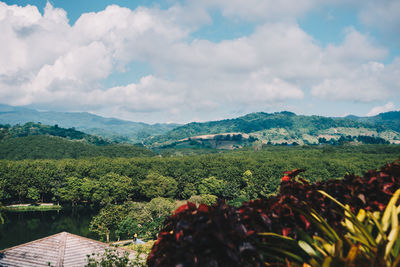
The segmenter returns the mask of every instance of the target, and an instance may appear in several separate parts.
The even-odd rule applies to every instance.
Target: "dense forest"
[[[279,179],[284,171],[296,168],[302,168],[306,170],[303,177],[310,181],[342,177],[347,173],[361,174],[364,170],[376,168],[399,157],[400,147],[391,145],[366,145],[362,146],[277,147],[273,146],[257,151],[246,149],[222,153],[175,157],[162,157],[108,158],[104,157],[92,158],[50,160],[24,160],[18,161],[0,160],[0,201],[4,203],[47,201],[58,201],[75,204],[80,202],[104,205],[111,203],[121,203],[128,200],[150,200],[157,197],[164,197],[174,199],[187,199],[194,195],[208,194],[227,199],[241,201],[269,195],[277,190]]]
[[[128,157],[151,156],[155,155],[152,151],[141,146],[125,144],[113,144],[101,146],[86,143],[79,141],[70,141],[63,138],[51,136],[28,136],[5,140],[0,142],[0,159],[20,160],[25,159],[54,159],[92,157],[97,157],[101,156],[108,157]]]

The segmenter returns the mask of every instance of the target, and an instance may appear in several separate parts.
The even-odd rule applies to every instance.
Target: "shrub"
[[[331,180],[311,184],[307,181],[296,177],[302,170],[297,169],[290,172],[286,172],[277,195],[244,203],[239,209],[227,205],[222,201],[212,206],[200,205],[197,209],[195,204],[189,203],[179,208],[172,216],[168,218],[148,259],[149,266],[164,265],[201,266],[205,265],[224,266],[263,265],[264,256],[255,249],[256,245],[266,241],[266,237],[259,236],[255,233],[270,232],[298,240],[300,231],[312,236],[318,229],[305,215],[295,211],[311,209],[328,223],[335,232],[342,234],[346,234],[346,228],[342,223],[344,218],[337,204],[331,198],[319,193],[319,190],[325,191],[334,198],[345,205],[349,205],[349,212],[356,213],[362,209],[368,212],[383,211],[395,191],[400,188],[400,166],[399,161],[385,166],[379,171],[373,170],[369,171],[362,177],[351,175],[346,175],[343,180]]]
[[[217,196],[208,194],[203,194],[201,195],[195,195],[190,197],[189,202],[191,202],[197,204],[197,205],[202,204],[211,205],[215,204],[217,200]]]
[[[148,258],[147,262],[149,266],[258,266],[262,265],[255,248],[249,239],[249,235],[253,233],[247,230],[240,222],[239,215],[234,207],[226,205],[224,201],[218,201],[214,206],[208,206],[201,203],[198,208],[194,203],[189,202],[179,208],[166,220],[164,229],[160,232],[157,240]]]
[[[397,190],[389,202],[383,214],[378,211],[374,212],[366,211],[362,209],[358,212],[357,216],[350,211],[350,207],[339,202],[321,190],[320,193],[326,196],[335,202],[339,207],[344,220],[342,223],[345,229],[343,233],[337,232],[318,214],[313,210],[309,208],[305,211],[296,211],[306,217],[318,230],[318,235],[310,236],[298,228],[296,230],[299,234],[299,240],[278,235],[274,233],[260,233],[261,236],[268,238],[260,247],[260,253],[268,257],[270,261],[285,263],[292,260],[291,266],[295,266],[301,264],[306,263],[314,267],[325,266],[345,266],[354,267],[358,266],[395,267],[400,265],[400,245],[398,216],[400,212],[400,205],[396,205],[400,195],[400,190]]]

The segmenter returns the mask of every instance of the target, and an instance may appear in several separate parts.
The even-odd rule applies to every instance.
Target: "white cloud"
[[[70,46],[68,41],[65,37],[69,29],[68,21],[63,10],[52,8],[50,4],[46,5],[44,16],[40,14],[36,7],[32,6],[21,7],[17,6],[8,6],[4,3],[0,2],[0,30],[2,34],[0,36],[0,42],[4,44],[0,50],[0,73],[4,75],[11,75],[16,72],[21,71],[31,71],[41,67],[44,64],[55,59],[61,53],[67,50]]]
[[[370,61],[382,60],[387,56],[388,52],[386,49],[377,46],[373,44],[371,40],[369,40],[368,36],[362,34],[351,27],[346,30],[346,35],[344,41],[339,45],[328,45],[325,50],[325,60],[328,61],[343,64],[347,64],[356,65]]]
[[[372,41],[366,36],[350,27],[342,44],[338,45],[329,45],[325,48],[321,65],[321,72],[318,80],[313,84],[311,92],[312,95],[321,99],[335,101],[340,100],[356,102],[372,102],[378,100],[385,100],[398,94],[398,90],[400,83],[400,60],[396,59],[386,65],[380,62],[386,57],[388,51],[382,47],[374,45]]]
[[[88,93],[82,104],[88,105],[92,107],[100,107],[106,103],[110,105],[119,107],[132,112],[139,111],[141,112],[146,111],[156,111],[171,110],[177,106],[183,105],[184,97],[182,94],[184,93],[184,85],[178,83],[160,79],[150,75],[142,78],[138,84],[131,84],[124,86],[115,87],[105,90],[96,90]]]
[[[47,4],[43,17],[35,7],[8,6],[0,1],[0,42],[8,44],[0,49],[0,102],[18,105],[32,104],[47,107],[60,107],[67,110],[77,108],[100,112],[121,112],[127,116],[138,113],[176,114],[180,112],[184,114],[201,113],[235,107],[236,110],[247,110],[251,107],[264,108],[272,105],[279,106],[287,100],[298,100],[306,97],[306,89],[311,88],[312,95],[321,99],[364,101],[384,100],[393,95],[400,84],[400,59],[386,65],[380,62],[387,56],[387,50],[374,44],[370,37],[348,27],[343,44],[322,47],[295,22],[284,18],[301,15],[316,4],[311,0],[273,2],[252,0],[252,5],[246,2],[221,0],[211,3],[188,2],[184,5],[176,4],[165,10],[140,7],[134,10],[113,5],[100,12],[83,14],[73,26],[69,25],[65,11]],[[252,17],[264,17],[251,35],[231,40],[216,42],[200,39],[192,40],[190,34],[211,20],[206,8],[221,8],[225,16],[237,16],[248,19]],[[105,89],[102,82],[115,72],[124,71],[130,62],[144,62],[152,67],[153,72],[138,81]]]
[[[393,102],[388,102],[386,105],[382,106],[376,106],[371,109],[367,114],[367,116],[374,116],[379,114],[382,113],[390,111],[395,110],[395,106]]]
[[[48,24],[51,19],[55,27],[61,23],[61,28],[68,39],[69,47],[58,51],[58,55],[49,58],[44,62],[40,62],[38,68],[29,68],[22,73],[27,76],[27,81],[18,87],[17,93],[11,95],[3,93],[2,98],[13,104],[44,104],[58,106],[73,106],[79,103],[89,108],[111,105],[128,108],[137,111],[147,111],[165,109],[169,106],[180,105],[184,108],[197,110],[215,108],[225,104],[260,104],[302,98],[303,93],[299,86],[290,81],[297,69],[289,68],[287,76],[274,70],[279,63],[278,69],[287,69],[288,65],[281,64],[278,57],[279,51],[285,51],[288,60],[300,62],[294,64],[298,70],[305,69],[299,66],[305,56],[311,58],[311,54],[293,52],[294,48],[306,48],[311,39],[295,25],[272,24],[262,27],[252,36],[219,43],[214,43],[204,40],[195,40],[189,43],[185,41],[188,31],[186,27],[176,24],[177,19],[170,15],[178,13],[179,6],[163,11],[157,9],[139,8],[133,11],[115,6],[109,6],[102,12],[83,14],[72,27],[66,26],[65,14],[47,4],[45,15],[29,22],[34,26]],[[110,88],[101,88],[99,82],[106,77],[117,68],[122,68],[133,59],[151,63],[155,70],[150,83],[142,84],[150,78],[143,78],[140,83]],[[51,44],[54,38],[58,44],[61,38],[56,34],[40,41]],[[268,43],[269,52],[265,53],[264,41]],[[14,71],[10,77],[19,73]],[[32,43],[28,40],[25,45]]]
[[[390,91],[381,80],[385,68],[383,64],[376,62],[370,62],[360,66],[354,70],[346,69],[347,73],[343,73],[340,76],[327,78],[317,85],[312,88],[312,94],[317,97],[324,99],[335,100],[341,100],[356,101],[369,102],[386,99],[390,96]]]
[[[400,1],[396,0],[382,0],[378,1],[368,1],[363,7],[360,12],[359,17],[361,22],[368,26],[372,28],[377,28],[389,37],[387,38],[394,39],[399,42],[400,16]]]
[[[203,2],[209,7],[216,7],[220,8],[224,16],[237,16],[249,20],[271,20],[275,21],[285,19],[290,19],[302,15],[316,5],[314,0],[300,0],[296,1],[286,0],[277,1],[269,0],[250,0],[246,1],[236,0],[208,0]]]

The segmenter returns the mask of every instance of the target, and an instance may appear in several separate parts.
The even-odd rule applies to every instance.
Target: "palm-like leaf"
[[[367,264],[371,266],[383,266],[394,267],[400,265],[400,229],[398,217],[400,212],[400,205],[396,205],[400,197],[400,188],[394,194],[381,217],[379,213],[367,211],[361,209],[357,215],[351,212],[350,207],[341,203],[325,192],[319,191],[321,194],[330,199],[340,207],[343,211],[335,211],[344,218],[343,225],[347,231],[344,235],[339,234],[327,223],[325,219],[314,210],[310,208],[305,211],[295,208],[292,209],[306,218],[318,231],[318,235],[311,237],[301,229],[297,229],[298,240],[271,233],[265,233],[259,234],[265,237],[273,237],[273,243],[264,243],[264,248],[271,252],[275,251],[282,257],[281,261],[305,262],[314,267],[343,266],[358,266],[361,264]]]

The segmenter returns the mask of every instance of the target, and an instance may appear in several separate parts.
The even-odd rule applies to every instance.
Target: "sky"
[[[103,116],[150,123],[164,122],[184,123],[194,121],[206,121],[237,117],[252,112],[276,112],[285,110],[304,115],[343,116],[349,115],[370,116],[400,108],[400,1],[394,0],[183,0],[140,1],[118,0],[56,0],[16,1],[9,0],[0,2],[0,103],[15,106],[22,106],[43,110],[78,112],[85,111]]]

